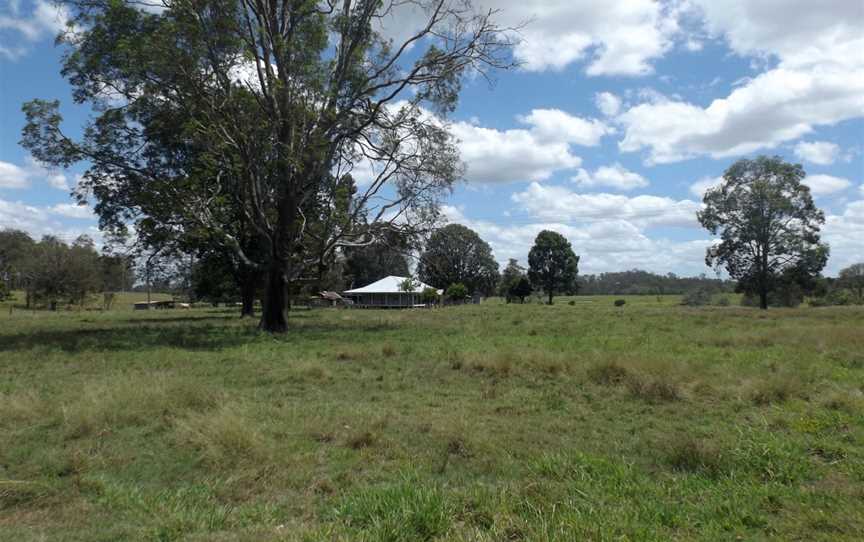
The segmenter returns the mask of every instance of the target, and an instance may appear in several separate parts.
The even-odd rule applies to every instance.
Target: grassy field
[[[292,331],[284,339],[263,335],[225,310],[77,312],[0,311],[0,540],[390,540],[862,540],[864,524],[864,307],[756,310],[733,307],[693,309],[676,306],[676,298],[628,298],[625,308],[612,307],[612,297],[591,297],[552,306],[490,304],[415,311],[312,310],[292,313]]]

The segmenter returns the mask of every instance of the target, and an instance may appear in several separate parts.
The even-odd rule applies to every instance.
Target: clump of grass
[[[723,469],[724,456],[719,448],[703,440],[687,438],[676,442],[671,447],[667,456],[667,461],[672,468],[677,471],[700,473],[712,477],[716,477],[722,473]]]
[[[0,392],[0,427],[14,424],[29,423],[33,423],[39,421],[44,421],[52,416],[52,410],[50,404],[45,400],[31,391],[7,394]]]
[[[216,405],[219,397],[208,388],[186,381],[161,375],[130,375],[110,378],[87,385],[77,400],[62,406],[63,421],[68,438],[79,438],[98,433],[109,433],[121,427],[144,425],[182,414],[187,411],[201,411]]]
[[[509,351],[495,351],[491,353],[479,356],[470,366],[476,371],[499,377],[506,377],[510,375],[513,370],[515,357],[513,353]]]
[[[22,505],[31,505],[51,495],[52,491],[51,487],[46,484],[28,481],[12,480],[0,480],[0,510]]]
[[[399,483],[390,486],[365,488],[344,498],[335,511],[336,517],[349,526],[362,531],[361,539],[400,542],[430,541],[443,536],[450,530],[454,513],[453,507],[446,499],[441,489],[433,482],[407,478]]]
[[[752,386],[750,395],[753,403],[759,406],[765,406],[773,404],[781,404],[801,394],[802,390],[802,385],[799,380],[788,376],[782,376],[768,380],[764,380],[756,383]]]
[[[630,371],[625,367],[614,361],[607,361],[591,366],[588,370],[587,375],[590,381],[600,385],[617,385],[623,383],[630,375]]]
[[[245,414],[243,407],[237,403],[229,403],[214,411],[203,413],[192,413],[176,421],[175,426],[176,439],[179,444],[195,448],[206,463],[219,467],[231,467],[243,463],[259,462],[269,457],[270,451],[267,440],[257,428],[251,417]]]
[[[854,415],[864,411],[864,402],[860,394],[856,396],[849,392],[841,392],[837,391],[828,395],[823,404],[827,409],[845,412]]]
[[[396,350],[392,345],[388,344],[387,344],[382,347],[382,356],[387,357],[387,358],[392,357],[396,355]]]
[[[650,403],[659,403],[675,401],[681,399],[681,392],[678,384],[667,377],[647,376],[640,376],[634,375],[627,379],[627,387],[631,396],[644,400]]]
[[[360,431],[348,437],[347,442],[348,447],[358,450],[371,447],[375,444],[377,440],[374,434],[369,431]]]

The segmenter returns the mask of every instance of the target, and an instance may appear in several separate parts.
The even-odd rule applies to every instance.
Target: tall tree
[[[753,160],[741,159],[725,170],[722,183],[706,193],[703,199],[704,207],[697,215],[700,223],[714,235],[720,234],[720,242],[708,248],[706,254],[706,265],[724,267],[732,278],[738,280],[741,291],[759,296],[760,308],[767,309],[771,292],[788,277],[794,277],[797,282],[818,275],[828,260],[828,246],[820,242],[820,226],[825,222],[824,213],[815,206],[808,187],[801,182],[806,175],[801,165],[787,163],[779,157],[761,156]]]
[[[843,287],[848,288],[856,293],[857,297],[859,303],[864,302],[864,263],[856,263],[845,268],[840,271],[838,277],[840,283]]]
[[[511,258],[501,275],[498,287],[498,295],[505,298],[506,302],[510,304],[512,297],[519,297],[514,295],[512,291],[519,283],[522,278],[525,277],[525,268],[518,264],[518,260]]]
[[[553,303],[553,295],[558,292],[574,292],[578,287],[577,282],[579,257],[575,254],[569,241],[559,233],[548,230],[543,230],[538,235],[533,246],[529,252],[529,277],[532,283],[546,292],[549,305]]]
[[[465,286],[470,294],[477,292],[490,296],[495,290],[498,279],[498,264],[493,256],[491,247],[474,231],[460,224],[451,224],[434,230],[420,258],[417,270],[420,280],[435,287],[446,288],[453,284],[459,283]]]
[[[24,273],[27,266],[27,261],[31,258],[36,242],[24,231],[12,229],[2,229],[0,233],[0,281],[4,282],[7,292],[17,289],[26,287],[28,277]]]
[[[58,103],[35,101],[24,107],[28,119],[23,142],[40,161],[63,164],[86,160],[92,166],[81,189],[98,199],[97,212],[130,186],[146,186],[141,194],[172,205],[182,227],[197,226],[234,250],[241,261],[267,275],[261,329],[279,333],[287,329],[286,286],[341,246],[373,243],[375,231],[421,227],[436,214],[439,200],[462,174],[457,151],[443,118],[455,108],[463,76],[511,66],[509,32],[493,23],[493,12],[476,12],[466,0],[172,0],[158,15],[137,10],[136,4],[107,0],[66,0],[78,28],[70,38],[63,72],[72,83],[75,100],[99,105],[82,141],[73,141],[61,132]],[[380,21],[405,8],[423,16],[423,22],[405,38],[395,42],[380,32]],[[236,208],[263,249],[259,256],[249,255],[227,219]],[[350,171],[369,171],[347,209],[339,209],[342,177]],[[313,201],[329,211],[327,226],[316,231],[305,212]],[[192,164],[184,157],[191,144],[197,151]],[[355,229],[357,222],[387,227]],[[312,255],[305,249],[313,244],[319,248]]]

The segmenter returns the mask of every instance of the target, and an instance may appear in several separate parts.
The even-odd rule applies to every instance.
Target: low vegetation
[[[415,311],[318,310],[293,313],[291,333],[280,339],[260,332],[229,310],[74,312],[1,312],[0,338],[0,540],[373,540],[756,539],[859,540],[864,529],[864,333],[864,309],[857,307],[778,309],[766,312],[740,307],[684,307],[677,297],[632,296],[623,311],[614,307],[615,297],[583,298],[577,303],[515,305],[498,302]]]

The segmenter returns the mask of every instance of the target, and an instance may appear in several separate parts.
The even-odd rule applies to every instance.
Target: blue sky
[[[825,0],[815,12],[811,1],[797,0],[601,0],[480,0],[479,4],[500,9],[499,18],[505,26],[526,22],[514,53],[521,68],[497,75],[493,89],[480,77],[467,82],[451,126],[467,166],[466,182],[459,185],[445,207],[448,218],[472,227],[491,244],[500,263],[513,256],[524,262],[534,237],[544,227],[565,233],[580,256],[582,274],[637,268],[688,275],[709,272],[702,260],[710,237],[694,220],[702,193],[736,158],[773,153],[804,165],[817,203],[828,215],[823,237],[833,246],[827,274],[864,257],[864,1]],[[61,50],[52,43],[63,18],[49,3],[15,0],[0,4],[0,227],[19,227],[38,236],[48,232],[69,239],[83,232],[99,237],[91,210],[75,206],[69,195],[80,169],[48,171],[34,163],[18,143],[23,122],[20,103],[33,98],[60,99],[67,127],[73,134],[88,112],[72,103],[68,85],[59,75]],[[393,28],[410,29],[414,20],[410,14],[398,15]]]

